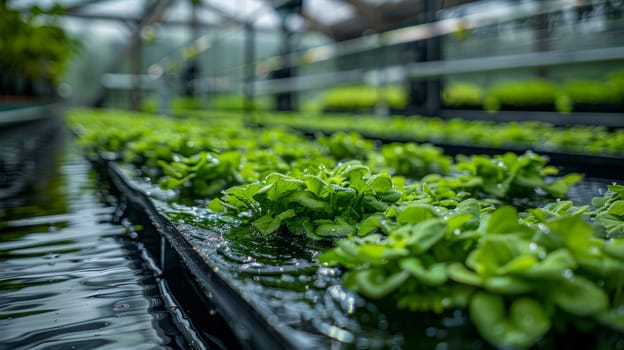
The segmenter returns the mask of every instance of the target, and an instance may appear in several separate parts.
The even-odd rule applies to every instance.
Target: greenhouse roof
[[[250,24],[259,30],[278,30],[284,27],[294,31],[313,30],[320,31],[333,40],[340,41],[351,39],[372,32],[380,32],[426,20],[423,16],[429,3],[437,3],[447,8],[471,1],[467,0],[434,1],[418,0],[316,0],[312,1],[296,0],[234,0],[230,1],[206,0],[7,0],[12,7],[26,10],[35,5],[45,9],[51,8],[54,4],[59,4],[66,8],[65,14],[72,17],[144,24],[157,23],[167,25],[190,25],[194,23],[200,26],[220,28]]]

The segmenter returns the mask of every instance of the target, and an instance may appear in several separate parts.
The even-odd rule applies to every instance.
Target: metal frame
[[[360,0],[335,0],[351,5],[374,33],[353,39],[299,51],[285,50],[278,55],[255,60],[255,33],[264,30],[254,24],[260,12],[269,8],[275,11],[290,0],[263,1],[271,7],[262,7],[244,20],[206,0],[199,0],[198,5],[223,19],[218,23],[204,23],[191,19],[177,19],[163,20],[163,15],[173,0],[151,0],[145,3],[150,5],[141,17],[88,14],[84,12],[91,5],[112,0],[84,0],[68,8],[66,15],[78,18],[122,21],[130,25],[131,33],[125,47],[116,55],[108,71],[113,71],[134,52],[134,75],[141,76],[141,30],[146,26],[156,23],[164,25],[180,25],[192,27],[194,40],[180,47],[180,51],[191,46],[204,51],[211,47],[211,42],[200,32],[199,28],[220,29],[243,25],[245,36],[245,59],[242,67],[244,92],[250,100],[253,96],[264,94],[284,94],[327,86],[340,82],[345,83],[361,81],[374,74],[382,84],[393,82],[391,71],[402,71],[406,77],[414,80],[413,86],[424,91],[426,102],[412,112],[437,114],[439,106],[439,93],[441,86],[437,79],[442,76],[517,68],[536,68],[577,63],[600,62],[624,59],[624,48],[620,47],[593,50],[553,51],[542,50],[528,54],[443,61],[440,52],[439,38],[461,29],[470,30],[510,21],[544,16],[551,13],[580,7],[585,5],[567,0],[554,0],[531,7],[524,4],[513,5],[505,10],[468,15],[461,18],[439,19],[435,17],[436,10],[472,1],[462,0],[436,1],[428,0],[407,0],[394,4],[376,5]],[[413,50],[418,50],[419,59],[401,66],[387,66],[387,62],[381,62],[380,67],[372,69],[353,69],[298,78],[290,73],[287,77],[258,82],[255,68],[259,64],[267,65],[271,62],[281,62],[281,69],[297,68],[304,57],[307,64],[323,62],[344,56],[362,53],[375,48],[382,50],[386,47],[414,42],[418,43]],[[385,17],[385,9],[405,9],[409,7],[418,8],[420,24],[388,30],[410,19],[397,20],[394,24]],[[336,29],[341,24],[328,26],[301,9],[295,13],[305,21],[309,29],[315,29],[336,40],[345,39]],[[140,101],[141,79],[137,78],[134,83],[133,104],[137,108]],[[91,99],[93,104],[104,97],[104,86]],[[210,81],[209,75],[196,78],[202,81]]]

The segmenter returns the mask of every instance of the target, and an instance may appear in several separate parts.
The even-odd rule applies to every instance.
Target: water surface
[[[171,315],[161,299],[156,277],[140,257],[140,245],[129,238],[128,233],[133,227],[112,224],[115,200],[109,197],[97,181],[89,164],[80,154],[72,139],[60,125],[44,123],[44,125],[13,128],[0,133],[0,153],[4,183],[0,187],[0,349],[164,349],[185,347],[185,343],[171,321]]]

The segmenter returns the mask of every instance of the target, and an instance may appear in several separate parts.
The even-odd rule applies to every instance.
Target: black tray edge
[[[106,170],[110,181],[125,198],[141,207],[160,235],[172,246],[182,259],[183,264],[188,272],[193,276],[204,294],[213,300],[219,311],[230,326],[240,342],[242,347],[246,349],[305,349],[310,347],[295,338],[297,331],[285,326],[277,328],[269,324],[265,318],[261,316],[257,310],[240,296],[218,273],[213,270],[182,235],[171,221],[159,212],[150,198],[141,190],[134,185],[112,161],[106,161]]]

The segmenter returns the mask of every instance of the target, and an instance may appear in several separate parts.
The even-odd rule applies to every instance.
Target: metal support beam
[[[182,89],[185,96],[196,97],[196,91],[197,79],[200,73],[200,67],[198,58],[199,50],[197,42],[195,40],[191,46],[194,51],[193,53],[194,57],[189,60],[184,69],[182,76],[182,82],[183,84]],[[192,38],[199,38],[199,29],[197,12],[198,2],[193,2],[192,4],[193,8],[189,22],[190,33]]]
[[[389,46],[409,43],[420,40],[425,40],[437,36],[452,34],[460,28],[467,30],[471,30],[492,25],[531,18],[540,14],[556,13],[568,9],[574,9],[582,6],[565,0],[552,0],[544,3],[542,7],[528,7],[521,4],[513,5],[508,8],[491,11],[477,13],[458,18],[443,19],[432,23],[420,24],[376,34],[368,35],[349,40],[311,48],[295,53],[300,57],[306,57],[308,64],[323,62],[342,56],[367,52],[379,42],[379,35],[384,43]],[[278,56],[266,57],[265,61],[276,60]]]
[[[280,59],[281,63],[281,67],[271,72],[271,78],[276,79],[294,78],[297,67],[296,63],[294,61],[295,57],[290,54],[293,52],[293,33],[287,26],[287,15],[283,15],[282,19],[281,27],[283,38],[283,44],[281,48],[281,54]],[[294,110],[294,94],[291,90],[285,92],[281,92],[275,95],[275,108],[279,111],[290,111]]]
[[[147,9],[142,17],[143,18],[130,36],[124,48],[120,51],[118,53],[111,63],[107,71],[112,72],[132,53],[140,47],[141,39],[141,32],[144,27],[155,22],[161,18],[166,8],[171,4],[172,0],[157,0]],[[105,89],[101,85],[91,100],[92,105],[100,104],[104,97]]]
[[[221,8],[212,4],[208,3],[205,1],[200,1],[199,3],[201,7],[210,11],[225,19],[226,21],[230,23],[234,23],[238,25],[244,25],[245,21],[241,19],[236,17],[233,15],[228,13]]]
[[[413,79],[409,84],[409,91],[408,112],[427,115],[436,115],[439,113],[440,105],[441,81],[437,78],[434,79],[420,80]],[[417,41],[410,45],[412,50],[414,50],[413,61],[420,62],[426,62],[439,61],[441,58],[441,45],[439,36],[431,36],[425,40]],[[424,24],[436,22],[436,13],[438,9],[436,5],[437,1],[433,0],[425,0],[424,5]]]
[[[384,21],[380,16],[378,11],[374,7],[362,0],[342,0],[349,4],[355,8],[355,9],[374,31],[378,33],[383,31],[385,27]]]
[[[88,6],[92,4],[106,2],[112,0],[85,0],[81,2],[65,8],[67,14],[73,13],[83,9],[83,8]]]
[[[132,16],[107,15],[105,14],[94,14],[86,13],[75,12],[71,13],[66,13],[65,16],[79,19],[92,20],[99,20],[118,21],[136,24],[139,24],[142,20],[141,18]],[[169,19],[165,20],[158,20],[158,25],[186,26],[190,25],[190,21],[183,19]],[[198,26],[205,28],[222,28],[224,23],[208,23],[199,21]]]
[[[611,47],[613,48],[590,49],[571,51],[555,51],[487,57],[464,59],[444,60],[429,62],[414,62],[406,66],[395,66],[387,67],[387,77],[397,77],[396,79],[389,78],[387,82],[400,82],[405,75],[415,79],[422,79],[502,70],[535,68],[553,66],[608,62],[624,60],[624,47]],[[369,72],[362,69],[353,69],[344,71],[316,74],[284,79],[258,81],[254,84],[257,95],[268,95],[280,92],[311,90],[325,87],[340,83],[349,83],[362,82]],[[390,70],[396,73],[390,74]]]
[[[297,14],[303,18],[308,28],[318,31],[326,35],[333,40],[335,40],[335,34],[331,26],[328,26],[319,21],[315,18],[303,11],[299,11]]]
[[[549,51],[549,37],[550,35],[548,23],[548,15],[544,13],[541,13],[536,16],[536,20],[534,24],[534,31],[535,51],[540,52]],[[537,75],[543,78],[546,78],[547,72],[544,68],[539,68],[537,71]],[[538,5],[540,9],[545,7],[545,1],[538,1]]]
[[[593,63],[624,60],[624,47],[612,47],[608,48],[589,49],[569,51],[563,50],[544,52],[536,52],[524,54],[505,55],[490,57],[484,57],[464,59],[444,60],[434,62],[418,63],[413,63],[407,66],[406,74],[413,78],[423,78],[444,76],[448,75],[467,74],[501,70],[534,68],[587,63]]]
[[[248,23],[244,26],[245,32],[244,48],[245,62],[244,83],[243,87],[245,100],[244,105],[244,109],[249,122],[254,122],[251,120],[254,107],[254,97],[255,63],[255,30],[252,24]]]
[[[140,40],[137,45],[134,46],[131,59],[131,70],[135,77],[134,78],[133,85],[129,95],[130,101],[130,106],[131,110],[139,111],[142,103],[142,94],[143,94],[141,74],[142,68],[142,43]]]

